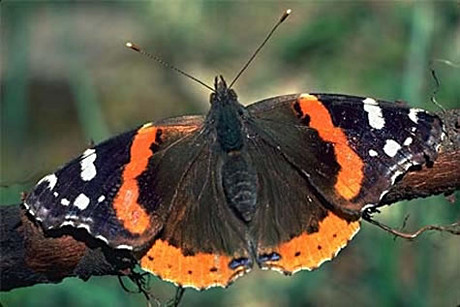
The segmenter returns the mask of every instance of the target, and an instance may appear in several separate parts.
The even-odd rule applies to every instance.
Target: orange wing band
[[[314,95],[301,95],[298,100],[299,105],[303,116],[310,115],[310,127],[318,131],[320,137],[324,140],[334,144],[334,150],[337,161],[341,168],[338,174],[336,183],[334,188],[344,199],[349,200],[358,195],[360,191],[363,178],[363,161],[349,145],[345,134],[341,128],[335,127],[328,111],[322,103]]]
[[[150,224],[150,220],[149,216],[141,205],[137,202],[139,195],[139,188],[136,179],[147,167],[149,159],[153,154],[150,148],[152,144],[156,142],[157,128],[150,125],[146,125],[139,129],[133,140],[130,150],[130,162],[125,167],[122,176],[122,184],[114,200],[113,204],[117,217],[123,224],[124,228],[134,234],[141,234],[149,228]]]
[[[197,253],[193,255],[185,256],[180,249],[168,244],[168,242],[158,239],[148,252],[140,261],[141,268],[158,276],[162,279],[183,287],[191,287],[200,290],[216,286],[225,287],[237,278],[249,270],[247,267],[240,266],[232,270],[229,265],[233,258],[229,256],[204,253]]]
[[[294,273],[300,270],[311,270],[319,267],[324,262],[330,260],[335,257],[340,250],[347,245],[347,244],[359,230],[360,226],[360,221],[351,222],[347,222],[331,212],[329,212],[327,217],[319,223],[319,231],[311,234],[304,233],[281,245],[274,250],[282,257],[277,261],[268,261],[264,264],[271,269],[275,269],[289,274]]]

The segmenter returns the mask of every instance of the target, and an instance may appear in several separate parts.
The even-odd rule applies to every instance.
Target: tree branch
[[[58,234],[52,237],[46,236],[38,225],[29,219],[24,210],[18,205],[0,206],[0,290],[5,291],[21,287],[29,286],[40,283],[57,283],[66,277],[76,277],[86,280],[92,276],[127,274],[135,263],[128,251],[112,250],[90,237],[83,231],[75,231],[71,236],[64,233]],[[425,166],[418,170],[412,171],[404,176],[402,180],[393,186],[383,199],[381,204],[391,204],[398,201],[440,194],[448,194],[460,188],[460,110],[451,110],[445,113],[438,114],[446,125],[448,136],[441,146],[439,157],[431,167]]]

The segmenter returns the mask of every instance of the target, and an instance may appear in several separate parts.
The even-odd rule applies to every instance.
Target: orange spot
[[[153,155],[150,147],[156,140],[157,127],[149,125],[145,125],[140,128],[135,136],[130,149],[130,162],[125,165],[122,176],[123,182],[114,200],[113,204],[117,218],[123,222],[123,226],[133,234],[141,234],[148,229],[150,222],[149,216],[137,201],[139,194],[139,188],[136,179],[147,167],[149,158]]]
[[[356,234],[360,227],[359,221],[349,223],[331,212],[329,212],[327,217],[322,220],[319,224],[319,231],[314,233],[309,234],[305,232],[299,236],[287,242],[282,244],[273,251],[281,255],[281,259],[277,261],[268,261],[264,263],[267,267],[280,270],[289,273],[294,273],[303,269],[311,270],[319,267],[322,263],[335,257],[340,250],[347,245],[348,241]]]
[[[184,287],[192,287],[200,290],[215,286],[225,287],[238,277],[244,274],[247,268],[240,266],[233,270],[229,268],[229,263],[232,261],[233,257],[222,255],[217,255],[206,253],[198,253],[189,256],[185,256],[180,249],[168,244],[168,242],[158,239],[145,256],[141,257],[140,264],[141,268],[158,276],[162,279]]]
[[[320,101],[314,95],[303,95],[299,97],[298,102],[303,116],[310,115],[310,126],[318,131],[320,137],[324,140],[334,144],[334,150],[337,161],[341,168],[338,174],[336,183],[334,188],[344,199],[349,200],[358,195],[362,185],[363,175],[363,161],[349,145],[345,134],[341,128],[335,127],[328,111]]]

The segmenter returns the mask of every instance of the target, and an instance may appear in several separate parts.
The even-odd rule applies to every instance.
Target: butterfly
[[[434,160],[443,137],[442,123],[438,117],[423,110],[371,98],[335,94],[305,93],[279,96],[263,100],[245,107],[239,102],[237,94],[222,76],[216,76],[210,97],[211,106],[207,115],[177,117],[148,123],[87,149],[81,155],[39,181],[23,203],[28,212],[47,231],[64,228],[71,232],[76,228],[84,229],[89,235],[112,248],[132,250],[141,268],[180,286],[204,289],[215,286],[225,287],[238,277],[250,271],[255,264],[264,269],[271,269],[290,274],[305,269],[310,270],[333,258],[358,233],[363,213],[378,207],[381,200],[395,182],[413,166]],[[135,44],[129,48],[140,50]]]

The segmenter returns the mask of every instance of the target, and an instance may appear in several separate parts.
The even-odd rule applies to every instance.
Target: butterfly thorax
[[[211,109],[208,116],[214,122],[214,126],[216,130],[217,140],[222,150],[227,153],[241,150],[244,145],[244,137],[242,121],[242,116],[244,112],[244,107],[240,104],[239,104],[237,96],[234,90],[228,88],[225,81],[221,76],[219,80],[216,76],[215,87],[215,92],[211,94]]]
[[[221,169],[222,187],[225,194],[227,203],[237,216],[247,222],[251,221],[255,212],[257,199],[257,178],[255,170],[251,166],[245,147],[245,137],[243,121],[247,113],[242,105],[238,101],[236,93],[227,87],[224,79],[216,77],[215,86],[215,92],[211,94],[211,109],[208,116],[214,123],[215,130],[217,138],[217,142],[221,150],[223,158],[223,163]]]

